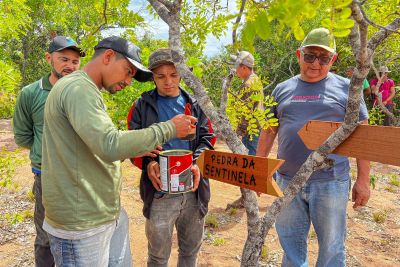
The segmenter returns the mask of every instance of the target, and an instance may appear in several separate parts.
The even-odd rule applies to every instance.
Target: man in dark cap
[[[146,236],[148,240],[148,266],[167,266],[171,251],[174,225],[176,227],[179,247],[178,266],[196,266],[197,256],[202,243],[204,226],[204,218],[208,210],[208,203],[210,199],[210,188],[208,179],[202,177],[198,180],[194,180],[194,188],[186,193],[184,187],[172,193],[168,189],[168,184],[162,183],[160,177],[160,160],[149,157],[143,157],[134,159],[135,165],[142,169],[140,185],[140,194],[144,204],[143,213],[146,218]],[[172,139],[163,146],[163,150],[183,149],[193,152],[193,168],[199,169],[195,163],[200,154],[207,149],[213,149],[215,138],[212,132],[210,121],[203,112],[195,98],[179,87],[181,78],[174,63],[171,49],[161,48],[152,53],[149,58],[149,68],[153,73],[153,78],[156,88],[143,94],[133,105],[128,115],[128,127],[132,130],[142,129],[159,122],[166,121],[178,114],[188,112],[198,119],[198,124],[194,127],[195,137],[191,140]]]
[[[50,250],[47,234],[42,228],[44,216],[44,209],[42,203],[41,170],[42,154],[42,149],[43,115],[45,102],[50,91],[55,83],[61,78],[80,68],[80,58],[86,54],[79,48],[74,40],[68,37],[62,36],[56,36],[49,45],[48,51],[45,56],[47,61],[51,67],[51,73],[46,75],[39,80],[26,86],[22,89],[17,101],[13,118],[15,142],[20,146],[30,149],[30,156],[32,168],[35,179],[32,191],[35,196],[35,203],[34,220],[36,229],[35,250],[35,266],[54,266],[54,260]]]
[[[82,71],[78,71],[58,81],[49,95],[45,107],[45,124],[43,136],[43,163],[42,167],[43,203],[46,210],[43,228],[48,234],[51,248],[57,266],[131,266],[131,259],[126,257],[130,254],[128,231],[128,219],[120,204],[121,178],[120,160],[143,154],[155,156],[155,147],[161,145],[170,139],[186,137],[190,133],[192,124],[197,120],[193,117],[181,114],[166,122],[153,125],[146,129],[134,131],[119,131],[113,124],[107,112],[100,90],[103,88],[112,93],[122,90],[131,83],[133,78],[143,83],[151,78],[151,72],[142,66],[139,54],[139,48],[122,38],[114,36],[103,39],[96,47],[94,55]],[[116,235],[121,242],[112,242]],[[194,176],[200,176],[198,170]]]

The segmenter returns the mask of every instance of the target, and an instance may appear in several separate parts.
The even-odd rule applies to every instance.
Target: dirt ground
[[[348,203],[348,226],[346,246],[347,250],[347,266],[400,266],[400,187],[390,184],[391,177],[400,178],[400,168],[377,163],[373,163],[371,173],[377,177],[376,186],[372,191],[372,196],[367,206],[358,210],[353,210],[351,202]],[[23,150],[19,152],[19,157],[25,158],[25,163],[17,167],[10,187],[0,189],[0,266],[33,266],[33,244],[35,233],[32,219],[33,207],[30,192],[33,182],[33,177],[27,157],[29,151]],[[199,256],[199,266],[239,266],[242,249],[247,236],[246,215],[243,209],[229,212],[225,210],[226,206],[238,198],[240,193],[237,187],[211,180],[212,192],[209,213],[210,218],[216,219],[216,227],[207,226],[202,247]],[[122,202],[129,215],[130,223],[130,237],[134,266],[145,266],[147,258],[147,244],[144,228],[145,220],[141,213],[142,205],[138,190],[140,171],[129,164],[126,160],[123,164],[123,179]],[[275,230],[271,230],[266,239],[266,252],[261,260],[261,266],[279,266],[282,258],[282,252]],[[13,150],[17,147],[13,143],[10,120],[0,120],[0,149],[4,147],[8,150]],[[309,258],[310,266],[314,266],[316,261],[318,246],[315,232],[311,230],[309,236]],[[259,198],[260,211],[262,215],[275,198],[264,195]],[[170,258],[170,266],[176,266],[177,254],[177,241],[174,235],[172,254]],[[12,224],[9,216],[14,214],[23,214],[24,219],[18,223]],[[216,150],[225,150],[228,148],[222,143],[217,143]],[[355,169],[353,159],[351,168]]]

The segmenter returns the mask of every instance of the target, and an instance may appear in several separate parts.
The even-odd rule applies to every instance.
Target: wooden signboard
[[[348,139],[347,139],[333,151],[333,153],[345,156],[373,161],[391,165],[400,166],[400,128],[398,127],[377,126],[367,125],[359,125],[356,129]],[[300,137],[308,149],[314,150],[318,148],[335,130],[341,126],[341,123],[310,120],[298,133]]]
[[[205,150],[196,161],[203,176],[207,178],[217,180],[226,183],[275,196],[281,197],[283,194],[273,178],[272,180],[272,175],[280,166],[285,161],[276,159],[271,159],[260,157],[236,154],[211,150]]]

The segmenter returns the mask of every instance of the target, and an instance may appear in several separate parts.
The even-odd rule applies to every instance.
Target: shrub
[[[226,243],[225,239],[221,237],[222,238],[217,238],[213,240],[212,244],[215,246],[221,246],[225,244]]]
[[[217,220],[216,216],[212,214],[208,214],[206,217],[205,221],[205,225],[209,227],[216,228],[220,227],[219,226],[218,220]]]
[[[266,260],[268,259],[269,251],[267,246],[265,245],[263,245],[261,253],[261,259]]]
[[[400,183],[398,176],[398,174],[391,174],[389,180],[389,184],[394,186],[399,187]]]
[[[3,147],[0,151],[0,187],[6,187],[10,188],[12,184],[12,177],[15,173],[15,168],[20,165],[27,160],[26,159],[26,158],[20,156],[19,151],[21,150],[9,151],[7,150]]]
[[[375,212],[371,215],[373,216],[373,221],[377,223],[384,223],[386,221],[387,217],[387,210],[382,210],[384,211],[379,211]]]
[[[14,108],[16,101],[17,88],[19,87],[21,81],[21,77],[19,71],[11,64],[7,62],[0,60],[0,118],[9,118],[13,115]]]

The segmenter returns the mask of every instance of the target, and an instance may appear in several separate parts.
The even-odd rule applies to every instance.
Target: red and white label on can
[[[190,191],[193,187],[193,178],[191,170],[193,158],[192,155],[192,151],[188,150],[169,150],[160,152],[160,173],[162,185],[161,190],[168,193],[182,193]]]

